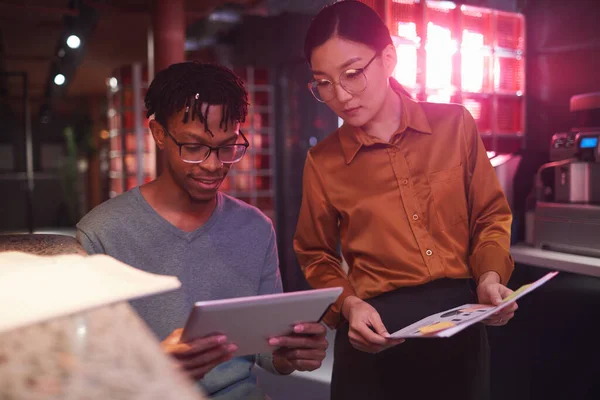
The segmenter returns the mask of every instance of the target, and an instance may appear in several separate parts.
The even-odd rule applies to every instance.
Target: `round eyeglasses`
[[[364,67],[356,69],[349,69],[341,73],[339,77],[338,82],[345,91],[351,94],[358,94],[364,91],[367,86],[367,78],[364,72],[369,65],[373,62],[378,55],[377,52]],[[334,99],[336,96],[335,83],[327,79],[314,79],[307,84],[309,89],[317,101],[322,102],[327,102]]]
[[[202,163],[210,157],[211,152],[215,151],[219,161],[224,164],[232,164],[240,161],[244,156],[249,145],[249,142],[241,130],[239,132],[244,141],[244,144],[231,144],[213,147],[208,145],[196,143],[181,143],[176,140],[167,129],[163,127],[164,130],[167,134],[179,148],[179,155],[183,162],[190,163]]]

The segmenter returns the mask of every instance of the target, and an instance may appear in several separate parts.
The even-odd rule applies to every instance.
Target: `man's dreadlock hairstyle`
[[[244,122],[247,116],[248,100],[248,95],[241,79],[228,68],[215,64],[192,62],[191,61],[174,64],[156,74],[145,96],[146,116],[149,117],[154,114],[156,120],[165,127],[169,117],[185,109],[183,120],[184,124],[198,117],[200,122],[204,124],[206,131],[213,135],[208,127],[207,116],[211,105],[222,105],[223,109],[220,124],[220,128],[227,130],[228,123]],[[203,111],[201,107],[205,102],[208,106]]]

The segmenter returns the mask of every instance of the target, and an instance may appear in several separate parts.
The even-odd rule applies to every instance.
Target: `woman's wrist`
[[[350,295],[344,299],[341,310],[342,314],[348,321],[349,317],[349,313],[352,307],[356,304],[360,302],[362,302],[362,300],[356,296],[352,295]]]

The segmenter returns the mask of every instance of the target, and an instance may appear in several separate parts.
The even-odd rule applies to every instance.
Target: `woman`
[[[305,40],[305,55],[315,77],[308,85],[316,99],[327,104],[344,121],[344,125],[310,150],[304,170],[303,199],[294,245],[299,261],[308,280],[314,288],[341,286],[345,290],[324,320],[330,327],[337,328],[332,383],[332,399],[374,399],[421,398],[484,399],[489,396],[489,351],[484,326],[478,324],[449,339],[396,341],[389,338],[389,334],[428,315],[466,303],[497,304],[512,291],[505,287],[515,265],[509,253],[511,212],[470,114],[460,105],[415,102],[391,76],[397,63],[396,54],[388,29],[371,8],[356,1],[343,1],[324,8],[312,21]],[[490,325],[504,325],[514,315],[516,304],[485,322]],[[341,266],[338,242],[348,266],[347,273]]]

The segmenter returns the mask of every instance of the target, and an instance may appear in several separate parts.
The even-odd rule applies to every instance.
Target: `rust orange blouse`
[[[509,252],[512,214],[471,115],[460,105],[416,102],[398,91],[402,106],[401,125],[388,143],[368,135],[362,129],[344,125],[310,150],[304,167],[302,204],[294,242],[294,248],[306,278],[314,288],[341,286],[345,289],[324,320],[331,327],[337,327],[341,321],[341,305],[347,296],[352,295],[367,299],[403,286],[419,285],[441,278],[478,278],[487,271],[496,271],[505,285],[515,265]],[[339,244],[349,272],[342,268]]]

